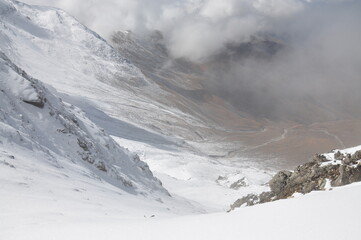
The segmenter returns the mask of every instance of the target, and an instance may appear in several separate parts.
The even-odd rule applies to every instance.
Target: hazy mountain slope
[[[285,120],[275,121],[255,116],[239,109],[227,102],[227,98],[213,94],[206,86],[207,75],[202,75],[202,71],[213,65],[196,65],[187,61],[170,59],[159,34],[149,37],[138,37],[130,33],[121,33],[115,37],[118,42],[111,43],[120,51],[115,50],[96,34],[85,27],[63,11],[44,7],[31,7],[17,2],[12,9],[2,16],[2,49],[13,61],[33,76],[56,88],[58,92],[79,97],[77,103],[85,98],[87,102],[125,124],[129,123],[136,129],[146,130],[146,134],[140,134],[134,139],[149,143],[149,136],[164,140],[165,145],[179,145],[199,154],[224,159],[242,159],[246,157],[270,166],[282,165],[292,167],[304,161],[315,152],[322,152],[332,148],[356,145],[361,139],[352,132],[361,132],[360,121],[352,118],[341,119],[330,124],[326,121],[313,124],[307,124]],[[326,109],[301,104],[303,108],[312,109],[303,116],[316,115]],[[345,123],[353,129],[344,129]],[[113,130],[114,127],[101,126]],[[69,102],[73,101],[62,95]]]
[[[239,44],[229,44],[218,54],[206,60],[201,64],[181,59],[175,59],[169,55],[161,33],[157,32],[141,36],[128,31],[115,33],[111,39],[112,45],[131,60],[148,77],[165,90],[173,93],[173,97],[166,100],[172,104],[179,107],[176,102],[180,100],[187,103],[185,107],[181,108],[206,120],[213,129],[196,129],[200,136],[192,141],[208,143],[211,141],[221,143],[224,150],[214,154],[220,158],[245,158],[262,159],[263,165],[282,165],[288,167],[293,167],[308,160],[315,152],[322,152],[332,148],[357,145],[361,140],[360,135],[353,133],[361,131],[360,110],[353,104],[345,104],[341,107],[333,101],[325,101],[325,97],[310,95],[311,93],[300,94],[290,85],[290,91],[282,90],[287,88],[287,84],[283,84],[282,79],[267,81],[267,72],[260,72],[257,76],[257,63],[262,67],[267,66],[273,78],[272,59],[282,56],[283,50],[291,47],[276,38],[254,38],[247,43]],[[329,98],[328,90],[329,86],[325,84],[317,89]],[[288,79],[283,81],[295,84],[296,80]]]
[[[196,140],[203,140],[202,137],[207,138],[218,138],[214,135],[221,134],[227,129],[256,130],[260,128],[262,124],[250,118],[245,118],[250,116],[245,113],[241,113],[220,98],[218,98],[204,88],[204,84],[207,80],[201,65],[189,61],[185,59],[175,59],[170,56],[163,41],[163,35],[159,32],[155,32],[148,35],[138,35],[128,31],[118,31],[112,36],[111,43],[118,51],[132,61],[142,72],[148,78],[165,91],[171,93],[170,97],[163,99],[155,97],[157,101],[166,103],[198,118],[205,122],[208,129],[202,129],[200,125],[198,130],[199,134],[194,136],[188,134],[188,138]]]
[[[78,103],[85,102],[105,112],[109,116],[133,126],[133,128],[146,130],[146,134],[140,134],[134,138],[138,141],[151,142],[148,135],[163,138],[166,145],[181,145],[193,151],[208,155],[208,145],[203,148],[198,146],[192,147],[183,140],[194,140],[203,144],[224,137],[217,134],[223,132],[223,126],[217,125],[203,111],[204,106],[195,104],[187,98],[167,89],[165,89],[124,58],[121,52],[114,50],[106,41],[61,10],[45,7],[34,7],[19,3],[11,3],[11,7],[1,16],[2,26],[1,37],[4,41],[0,45],[4,52],[11,60],[33,76],[56,89],[69,102],[73,101],[75,96]],[[232,151],[238,147],[238,143],[225,143],[224,151],[220,144],[214,144],[210,148],[217,146],[218,155],[226,153],[230,147]],[[238,118],[237,114],[225,109],[224,116]],[[245,128],[259,128],[259,124],[250,122]]]

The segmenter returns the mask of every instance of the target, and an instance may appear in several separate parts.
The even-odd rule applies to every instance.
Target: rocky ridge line
[[[310,162],[300,165],[293,171],[283,170],[277,173],[269,182],[270,191],[259,194],[250,194],[235,201],[230,207],[230,211],[238,207],[251,206],[258,204],[270,202],[282,199],[286,199],[291,197],[296,193],[306,194],[312,191],[325,190],[331,187],[343,186],[355,182],[361,181],[361,149],[352,154],[348,153],[343,153],[337,150],[332,152],[331,154],[316,154]]]

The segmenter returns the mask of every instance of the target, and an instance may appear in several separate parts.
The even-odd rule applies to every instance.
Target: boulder
[[[313,158],[313,162],[314,161],[318,163],[326,162],[328,161],[327,159],[324,155],[320,154],[315,154]]]
[[[344,156],[344,154],[343,154],[339,151],[338,151],[334,154],[334,158],[337,160],[343,160]]]
[[[361,159],[361,150],[357,151],[353,154],[352,154],[351,158],[356,161]]]
[[[269,185],[271,189],[271,191],[275,193],[275,195],[278,195],[283,192],[287,184],[289,178],[292,174],[292,172],[286,170],[278,172],[269,182]]]
[[[347,154],[345,158],[344,158],[342,162],[343,162],[343,164],[347,165],[355,163],[355,161],[352,157],[351,154]]]

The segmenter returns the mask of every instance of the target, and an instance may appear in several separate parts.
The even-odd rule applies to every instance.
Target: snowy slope
[[[107,216],[111,218],[141,218],[155,214],[160,215],[169,215],[190,213],[199,211],[186,201],[172,198],[162,186],[160,181],[154,177],[147,164],[141,161],[137,155],[121,147],[108,135],[87,118],[84,112],[72,105],[65,103],[51,92],[38,80],[33,78],[10,60],[4,53],[0,52],[0,197],[0,239],[4,237],[3,233],[6,229],[12,232],[24,224],[43,224],[49,221],[60,222],[62,218],[80,219],[81,215],[95,219],[101,216]]]
[[[115,50],[103,39],[63,11],[55,8],[32,6],[9,0],[1,0],[0,31],[0,49],[14,63],[33,77],[45,83],[48,89],[67,102],[81,108],[90,120],[116,138],[118,143],[136,153],[149,164],[156,176],[162,180],[172,195],[179,195],[194,201],[200,202],[210,210],[226,210],[230,202],[251,191],[262,191],[264,187],[258,188],[269,179],[270,175],[256,165],[244,158],[237,158],[237,162],[221,162],[216,159],[210,159],[208,155],[225,156],[228,152],[239,148],[239,143],[220,142],[215,139],[224,137],[213,134],[217,129],[193,113],[203,109],[197,108],[191,113],[184,106],[190,103],[181,98],[177,98],[143,75],[141,71]],[[250,188],[242,188],[240,193],[229,187],[232,183],[245,177],[250,181]],[[235,179],[229,183],[217,182],[218,177]],[[204,194],[204,191],[213,193],[211,198]],[[171,103],[178,103],[178,108]]]
[[[39,81],[33,78],[16,65],[4,54],[0,52],[1,111],[1,117],[1,146],[4,150],[9,146],[19,147],[43,154],[56,165],[60,164],[56,159],[64,158],[87,167],[98,176],[126,191],[134,193],[145,193],[153,191],[160,191],[166,193],[158,180],[154,178],[148,167],[144,162],[140,161],[138,156],[120,147],[111,137],[106,134],[87,118],[82,111],[74,106],[63,103],[60,99],[51,94]]]
[[[1,17],[0,34],[1,41],[0,46],[10,59],[36,78],[56,88],[59,92],[74,96],[84,97],[96,101],[105,112],[115,117],[149,129],[157,129],[156,126],[160,124],[168,127],[170,122],[178,131],[172,131],[180,135],[189,131],[182,122],[204,126],[198,119],[158,101],[152,99],[167,99],[170,95],[153,82],[148,80],[139,69],[122,56],[97,34],[87,28],[62,10],[46,7],[36,7],[16,2],[8,1],[9,7]],[[168,129],[168,133],[172,130]]]
[[[65,239],[112,239],[125,238],[130,240],[149,239],[167,240],[172,239],[216,240],[221,239],[252,239],[256,240],[269,239],[279,239],[283,240],[294,239],[322,239],[335,240],[339,239],[352,240],[358,238],[361,225],[357,215],[361,210],[359,202],[361,194],[361,184],[357,183],[325,192],[317,192],[292,199],[284,200],[242,209],[229,213],[222,213],[171,218],[167,217],[163,218],[124,219],[110,218],[103,215],[95,218],[84,213],[80,214],[75,218],[54,215],[46,217],[47,221],[38,225],[36,220],[22,219],[22,225],[12,229],[3,229],[2,236],[6,239],[26,239],[30,240]],[[14,216],[10,216],[8,220],[13,220]]]
[[[118,239],[119,237],[129,239],[195,239],[200,240],[223,239],[326,239],[357,239],[361,225],[357,215],[361,210],[359,202],[361,198],[361,183],[356,183],[346,186],[315,192],[305,195],[299,194],[290,199],[277,201],[251,207],[240,208],[230,213],[196,214],[185,216],[178,216],[171,213],[170,202],[163,198],[157,203],[144,201],[125,194],[112,186],[91,180],[85,175],[81,167],[76,169],[70,164],[64,164],[62,168],[56,169],[50,164],[41,166],[30,174],[25,169],[34,163],[29,162],[29,152],[18,151],[15,158],[8,155],[2,149],[1,157],[6,168],[0,168],[2,178],[0,191],[1,195],[0,236],[5,239],[13,240],[72,239]],[[347,149],[342,152],[353,153],[361,148],[359,146],[352,149]],[[180,204],[172,205],[179,210]],[[78,172],[82,171],[83,175],[75,174]],[[34,190],[38,195],[30,194]],[[119,204],[119,200],[125,205]]]

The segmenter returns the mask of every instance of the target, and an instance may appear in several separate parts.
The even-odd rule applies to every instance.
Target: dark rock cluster
[[[324,190],[326,186],[327,182],[333,187],[349,184],[354,182],[361,181],[361,151],[357,151],[353,154],[343,154],[338,150],[334,155],[334,160],[327,159],[325,155],[321,155],[317,154],[313,157],[312,161],[302,165],[300,165],[293,171],[284,170],[277,173],[269,182],[269,184],[271,191],[259,194],[250,194],[238,200],[232,204],[230,210],[243,206],[251,206],[257,204],[269,202],[281,199],[285,199],[290,197],[295,193],[300,193],[305,194],[317,190]]]
[[[248,186],[247,179],[244,177],[240,179],[230,185],[230,188],[233,189],[237,190],[243,187],[244,187]]]

